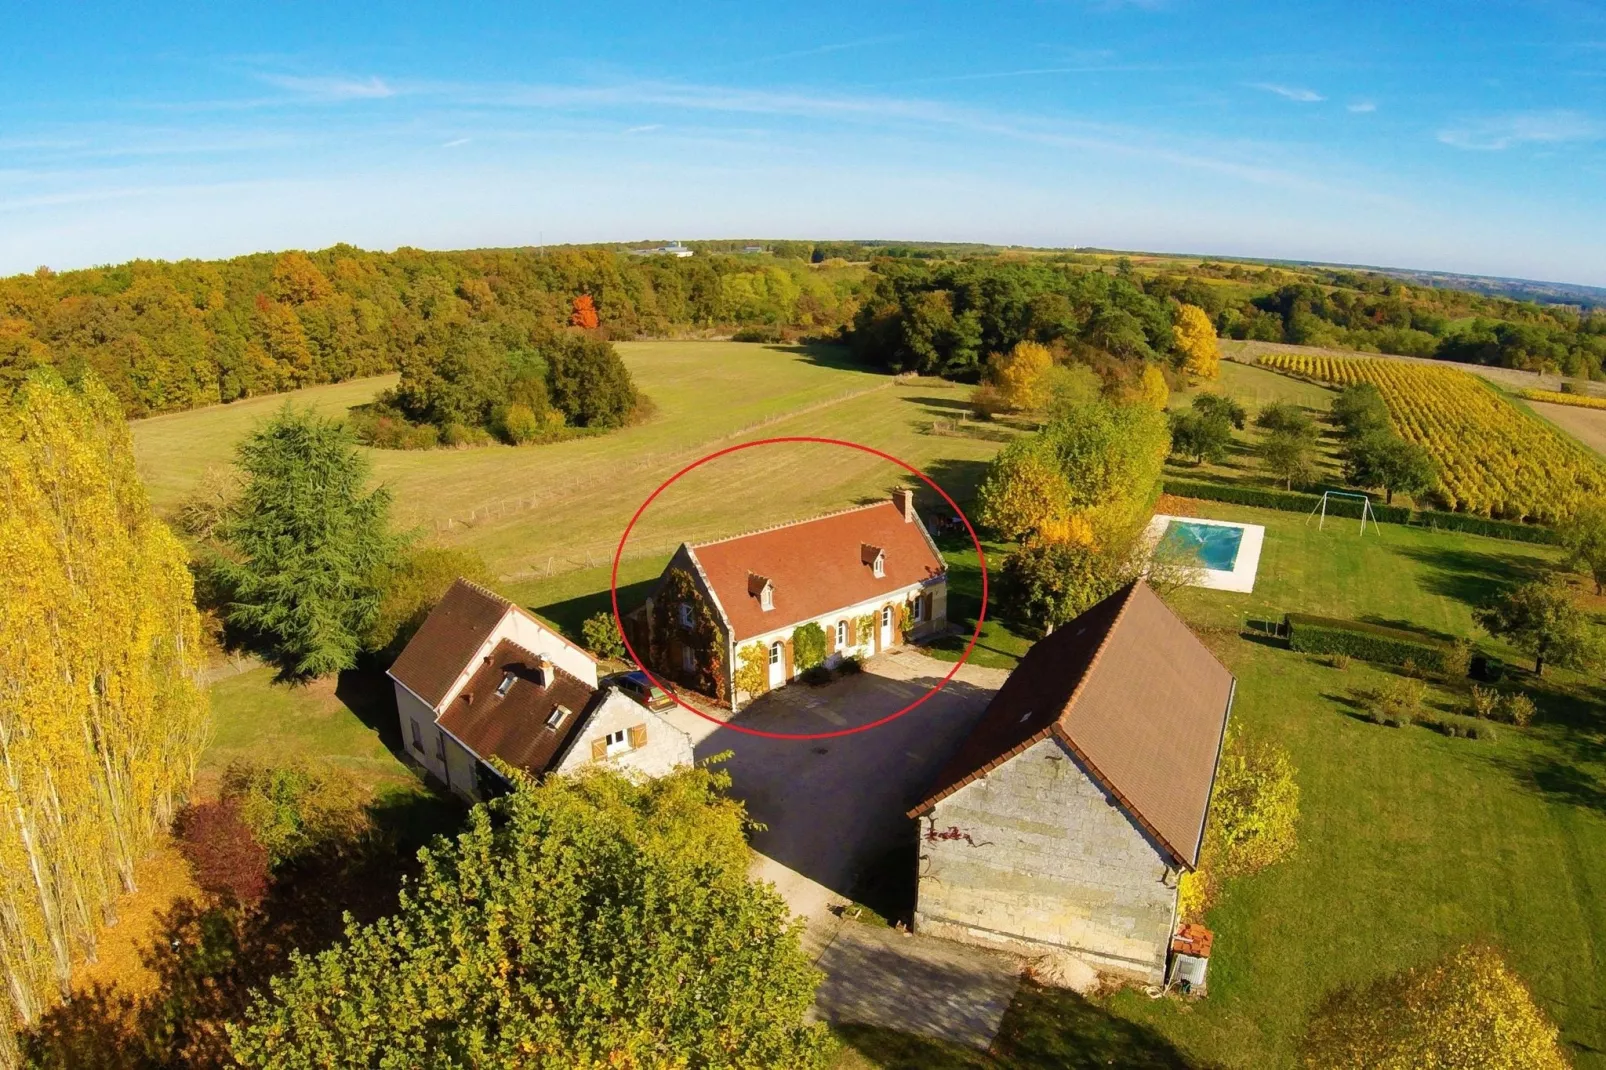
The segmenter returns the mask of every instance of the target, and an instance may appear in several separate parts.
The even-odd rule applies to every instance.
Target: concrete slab
[[[928,789],[936,773],[965,737],[1006,675],[1003,671],[965,667],[949,685],[903,717],[860,733],[828,739],[766,738],[705,722],[694,747],[699,760],[729,749],[733,796],[743,800],[751,817],[767,827],[753,835],[752,847],[782,868],[841,897],[851,896],[862,872],[889,852],[910,845],[917,830],[904,811]],[[828,732],[875,721],[912,702],[940,680],[952,666],[909,650],[898,650],[870,660],[862,673],[816,688],[795,684],[763,696],[742,712],[733,723],[791,735]],[[818,891],[806,884],[777,880],[780,889],[797,888],[797,913],[816,916],[822,903]]]
[[[816,1016],[833,1023],[860,1023],[956,1043],[984,1050],[990,1046],[1019,984],[1021,961],[1005,955],[967,946],[844,921],[817,961],[827,975],[816,996]]]

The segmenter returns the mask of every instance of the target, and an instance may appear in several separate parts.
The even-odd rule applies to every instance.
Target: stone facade
[[[940,802],[921,822],[920,875],[915,925],[918,932],[1033,955],[1070,953],[1099,968],[1153,984],[1161,982],[1176,910],[1178,873],[1167,855],[1056,738],[1042,740]]]

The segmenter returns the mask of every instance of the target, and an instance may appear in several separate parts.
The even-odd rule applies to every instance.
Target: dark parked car
[[[644,672],[633,671],[609,678],[608,683],[622,691],[649,709],[656,711],[666,710],[675,706],[675,700],[661,688],[654,684]]]

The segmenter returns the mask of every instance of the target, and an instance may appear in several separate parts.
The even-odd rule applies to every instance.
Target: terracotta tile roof
[[[459,676],[511,607],[508,601],[469,581],[458,579],[436,605],[389,670],[389,674],[433,707],[437,708]]]
[[[496,757],[538,775],[545,772],[588,716],[588,708],[597,694],[590,686],[515,643],[503,639],[438,719],[438,724],[482,758]],[[547,721],[559,704],[570,711],[554,730]],[[552,682],[544,686],[538,682],[537,664],[544,661]],[[504,694],[498,695],[499,687],[510,673],[513,681]]]
[[[824,616],[837,609],[860,604],[940,574],[945,568],[919,519],[910,520],[890,501],[689,548],[727,615],[736,641]],[[863,552],[867,545],[885,553],[884,576],[877,580]],[[750,576],[773,583],[773,611],[762,611],[758,594],[763,582],[755,584]]]
[[[1147,585],[1140,581],[1115,593],[1033,646],[996,695],[974,731],[938,777],[934,789],[909,815],[918,817],[946,797],[1045,737],[1056,736],[1149,833],[1182,864],[1195,866],[1234,684],[1233,677]]]

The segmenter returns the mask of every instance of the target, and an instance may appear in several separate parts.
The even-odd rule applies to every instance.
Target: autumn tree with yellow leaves
[[[1328,997],[1315,1013],[1302,1049],[1301,1065],[1309,1070],[1414,1070],[1428,1066],[1444,1070],[1564,1070],[1569,1064],[1558,1042],[1558,1031],[1536,1004],[1530,991],[1492,947],[1473,945],[1456,950],[1437,962],[1389,976],[1363,987],[1345,988]]]
[[[73,389],[50,372],[35,372],[0,411],[0,622],[0,966],[12,1012],[0,1026],[0,1066],[15,1066],[19,1059],[11,1022],[31,1023],[68,987],[73,959],[94,954],[98,926],[114,917],[116,897],[135,888],[134,864],[150,850],[188,790],[209,732],[208,701],[199,683],[200,633],[186,551],[153,514],[138,476],[121,405],[97,380]]]
[[[1054,365],[1052,354],[1047,347],[1035,342],[1021,341],[1006,353],[993,354],[989,361],[987,371],[987,385],[992,388],[999,403],[1005,408],[1015,411],[1037,412],[1045,407],[1049,401],[1048,382],[1050,373]]]
[[[1216,378],[1219,374],[1221,355],[1216,332],[1209,316],[1202,308],[1183,303],[1178,310],[1173,328],[1176,348],[1183,356],[1185,372],[1205,378]]]

